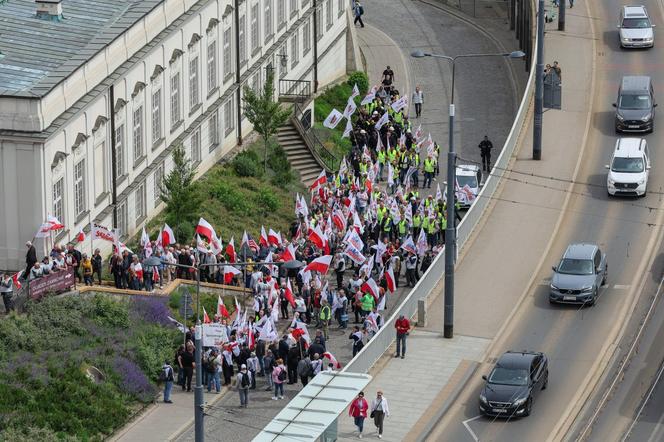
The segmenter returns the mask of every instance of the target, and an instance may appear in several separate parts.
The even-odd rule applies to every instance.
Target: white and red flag
[[[314,190],[318,187],[324,185],[327,181],[327,176],[325,170],[322,170],[319,175],[316,179],[309,187],[309,188],[312,192]]]
[[[220,239],[219,238],[215,236],[209,243],[210,249],[213,253],[215,256],[222,252],[223,251],[222,247],[222,243]]]
[[[111,242],[115,242],[115,236],[112,230],[105,227],[101,225],[92,223],[91,226],[91,231],[90,235],[93,240],[103,240]]]
[[[23,272],[23,269],[12,276],[12,278],[13,286],[14,286],[16,290],[18,290],[22,288],[22,285],[20,281],[20,278]]]
[[[315,259],[305,267],[305,271],[316,271],[322,274],[326,274],[330,266],[332,258],[332,255],[326,255]]]
[[[76,237],[76,241],[79,243],[85,241],[86,237],[86,236],[83,230],[81,229],[77,235]]]
[[[343,367],[342,366],[334,356],[332,353],[328,352],[324,352],[323,355],[323,357],[328,359],[333,365],[336,369],[340,369]]]
[[[211,224],[201,217],[195,230],[195,232],[206,237],[210,242],[214,236],[216,236],[214,229]]]
[[[396,289],[396,282],[394,274],[391,266],[390,266],[385,273],[384,276],[386,280],[387,284],[387,288],[389,292],[393,293]]]
[[[378,89],[378,86],[373,86],[368,92],[363,99],[360,104],[362,105],[366,105],[372,102],[375,98],[376,93]]]
[[[144,226],[142,229],[142,232],[140,242],[141,247],[145,247],[150,241],[149,236]]]
[[[208,250],[207,245],[202,239],[201,239],[199,234],[196,234],[196,240],[197,250],[202,253],[207,253]]]
[[[353,97],[349,97],[346,107],[344,109],[343,113],[343,117],[347,118],[349,123],[352,115],[355,111],[357,107],[353,99]]]
[[[327,238],[325,234],[321,231],[319,225],[314,226],[314,228],[310,229],[309,235],[308,239],[320,249],[324,248]]]
[[[261,226],[261,232],[259,240],[259,244],[262,246],[266,247],[270,247],[269,246],[268,236],[264,228],[264,226]]]
[[[296,251],[292,244],[289,244],[286,248],[282,254],[282,259],[286,262],[291,261],[296,259]]]
[[[241,271],[236,268],[232,266],[224,266],[224,280],[225,284],[230,284],[230,283],[235,276],[241,273]]]
[[[235,263],[236,261],[236,253],[234,243],[234,238],[232,237],[226,247],[226,254],[228,255],[230,264],[231,263]]]
[[[296,305],[295,302],[291,285],[290,280],[290,278],[287,278],[287,283],[284,292],[284,296],[288,301],[293,309]]]
[[[421,228],[420,233],[417,241],[416,248],[418,256],[423,256],[426,252],[428,249],[428,245],[425,230]]]
[[[411,236],[408,236],[408,237],[404,242],[401,247],[403,249],[414,254],[418,253],[417,252],[416,247]]]
[[[162,231],[162,246],[167,246],[176,242],[176,238],[171,227],[166,224],[165,224]]]
[[[342,138],[346,138],[351,136],[350,135],[352,131],[352,124],[350,118],[347,121],[347,122],[346,126],[342,135]]]
[[[379,130],[389,121],[389,116],[387,112],[385,112],[377,122],[376,121],[375,127],[378,131]]]
[[[346,231],[347,223],[347,218],[344,214],[342,210],[336,209],[338,210],[334,210],[332,217],[332,222],[336,225],[340,232],[344,232]]]
[[[374,282],[373,278],[370,278],[362,284],[361,289],[363,292],[367,292],[369,293],[373,296],[375,300],[378,300],[380,293],[379,287],[375,281]]]
[[[283,241],[282,240],[281,235],[279,232],[275,232],[274,230],[270,228],[269,231],[268,236],[268,240],[269,244],[277,246],[281,245]]]
[[[332,129],[336,128],[336,127],[343,117],[342,113],[340,112],[335,108],[334,108],[327,117],[322,124],[326,127]]]
[[[217,315],[224,318],[230,318],[230,315],[227,309],[220,296],[218,296]]]
[[[351,100],[358,96],[359,96],[360,92],[358,87],[356,83],[355,83],[353,87],[351,97],[350,95],[349,100]]]

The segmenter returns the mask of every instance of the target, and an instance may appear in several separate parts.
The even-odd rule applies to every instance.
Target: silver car
[[[568,303],[590,305],[594,305],[597,299],[599,288],[606,283],[608,267],[606,256],[596,244],[578,243],[569,245],[558,265],[553,267],[553,274],[550,287],[549,299],[550,303]]]
[[[621,47],[626,48],[649,48],[654,46],[654,34],[653,29],[655,26],[651,22],[646,9],[644,6],[623,6],[621,10],[620,21],[618,27]]]

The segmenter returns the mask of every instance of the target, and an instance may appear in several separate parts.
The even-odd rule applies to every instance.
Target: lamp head
[[[411,56],[415,58],[422,58],[426,56],[426,55],[423,51],[419,50],[414,50],[416,51],[411,52]]]
[[[523,58],[527,55],[522,51],[514,51],[509,54],[509,58],[517,59],[518,58]]]

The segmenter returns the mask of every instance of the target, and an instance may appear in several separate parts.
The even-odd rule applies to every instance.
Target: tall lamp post
[[[454,102],[455,68],[457,60],[463,58],[498,57],[508,57],[514,59],[523,58],[526,54],[520,50],[509,53],[481,54],[461,54],[454,57],[429,53],[418,50],[411,53],[413,58],[431,57],[444,59],[452,63],[452,72],[451,95],[449,110],[449,146],[447,170],[447,208],[446,212],[447,222],[445,233],[445,281],[444,304],[444,319],[443,334],[445,338],[453,338],[454,288],[454,274],[456,239],[456,230],[454,209],[456,174],[455,164],[454,129],[455,106]]]

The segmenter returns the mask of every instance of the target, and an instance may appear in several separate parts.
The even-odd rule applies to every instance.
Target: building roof
[[[54,87],[163,1],[157,0],[62,0],[63,18],[60,22],[36,18],[36,5],[34,0],[13,0],[0,5],[0,52],[5,56],[0,58],[0,95],[8,95],[28,97],[40,97],[45,95]]]

